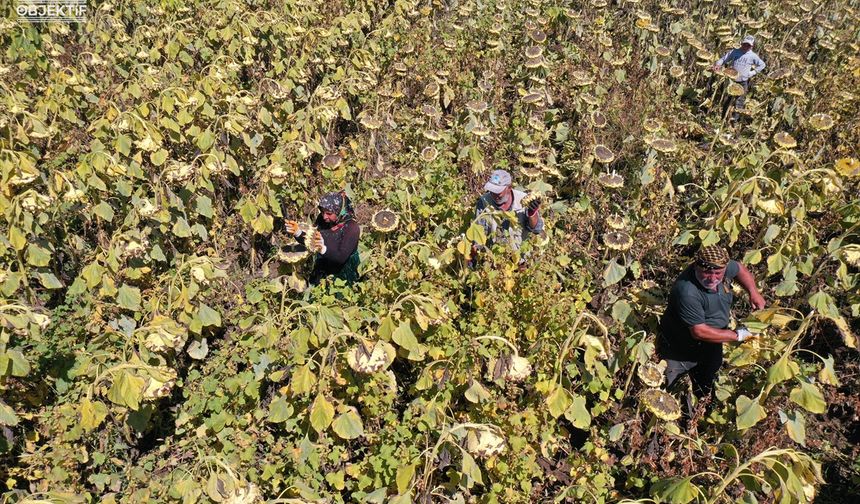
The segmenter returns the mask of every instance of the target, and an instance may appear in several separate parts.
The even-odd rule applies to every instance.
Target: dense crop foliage
[[[857,334],[860,311],[860,111],[860,12],[855,1],[604,1],[124,0],[92,3],[87,23],[32,25],[0,20],[0,486],[9,502],[453,502],[615,502],[632,499],[678,502],[845,502],[860,486]],[[698,245],[719,242],[750,266],[771,306],[746,323],[763,335],[728,349],[714,404],[685,425],[678,420],[677,399],[657,391],[663,371],[654,355],[654,336],[670,285]],[[310,222],[320,195],[343,187],[355,201],[362,230],[360,282],[351,288],[333,281],[307,287],[308,259],[279,252],[285,218]],[[483,228],[472,224],[474,202],[490,168],[508,168],[520,186],[542,195],[546,232],[515,253],[498,246],[473,259],[471,243],[485,243]],[[769,63],[738,122],[722,116],[722,104],[738,91],[711,64],[746,33],[757,35],[756,51]],[[736,319],[752,316],[744,296],[738,296]]]

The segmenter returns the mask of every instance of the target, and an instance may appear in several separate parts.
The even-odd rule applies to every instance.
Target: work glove
[[[300,226],[298,222],[293,220],[285,220],[285,228],[287,233],[297,237],[301,233]]]
[[[742,342],[747,339],[755,335],[749,331],[746,327],[740,327],[735,330],[737,337],[737,341]]]
[[[325,254],[327,250],[324,241],[323,237],[319,231],[315,231],[312,235],[311,240],[311,246],[312,250],[316,250],[321,254]]]

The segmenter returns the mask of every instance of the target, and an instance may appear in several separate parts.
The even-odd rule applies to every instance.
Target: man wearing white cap
[[[530,234],[538,234],[544,229],[544,223],[539,211],[540,198],[527,198],[525,207],[523,201],[527,193],[512,188],[512,178],[509,172],[502,170],[494,170],[483,188],[487,191],[478,199],[476,205],[476,222],[483,226],[488,238],[488,245],[495,242],[506,241],[511,248],[518,250],[522,242],[527,239]],[[500,219],[490,213],[494,211],[513,212],[517,220],[516,226],[512,226],[512,222],[505,218]]]
[[[735,81],[743,86],[744,90],[744,94],[736,98],[735,105],[735,109],[740,110],[744,108],[746,97],[750,91],[752,83],[751,79],[763,70],[766,66],[765,62],[752,50],[756,39],[751,35],[746,35],[743,39],[740,48],[736,48],[729,51],[714,64],[714,71],[718,71],[727,66],[731,66],[737,73]],[[733,118],[737,119],[738,116],[736,112]]]

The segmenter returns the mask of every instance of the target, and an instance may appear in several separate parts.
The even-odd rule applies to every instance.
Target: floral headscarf
[[[332,228],[338,228],[348,221],[355,219],[355,213],[351,201],[344,191],[328,193],[322,197],[318,205],[320,210],[330,212],[337,215],[337,223],[332,226]]]

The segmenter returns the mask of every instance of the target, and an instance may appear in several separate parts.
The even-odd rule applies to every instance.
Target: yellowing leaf
[[[547,397],[546,401],[550,414],[555,418],[557,418],[563,414],[570,405],[571,401],[569,394],[563,387],[556,386],[552,393]]]
[[[119,405],[126,406],[133,410],[137,410],[141,401],[144,388],[146,384],[144,379],[127,371],[121,371],[114,374],[113,382],[107,396],[109,400]]]
[[[580,429],[587,429],[591,424],[591,416],[586,405],[586,401],[584,397],[577,394],[573,398],[572,404],[566,409],[564,415],[574,426]]]
[[[321,393],[318,394],[311,407],[310,412],[310,421],[311,425],[317,432],[321,433],[327,429],[332,422],[335,412],[334,407]]]
[[[272,401],[269,407],[268,417],[268,421],[274,423],[280,423],[284,422],[292,416],[293,408],[291,404],[287,401],[285,397],[282,396]]]
[[[418,352],[420,349],[417,339],[411,329],[409,321],[402,321],[397,328],[392,334],[393,341],[403,348],[412,352]]]
[[[355,408],[350,407],[348,411],[338,416],[332,423],[332,429],[340,438],[348,440],[357,438],[363,435],[363,424],[361,418]]]
[[[99,426],[104,420],[108,413],[107,405],[100,401],[92,401],[89,399],[85,399],[80,403],[79,411],[81,419],[80,424],[84,431],[88,432],[93,430]]]
[[[405,494],[408,489],[415,472],[415,464],[406,464],[398,467],[395,477],[398,494]]]
[[[827,404],[820,390],[813,384],[805,382],[801,382],[799,386],[792,389],[789,396],[791,401],[799,405],[808,411],[819,414],[825,413],[827,409]]]
[[[316,382],[316,378],[308,363],[306,365],[299,367],[293,375],[290,384],[290,389],[294,395],[306,394],[312,390],[314,385]]]
[[[140,289],[126,284],[123,284],[118,290],[116,297],[117,304],[121,307],[129,310],[136,311],[140,309],[141,297]]]
[[[744,395],[739,395],[736,400],[736,410],[737,412],[736,423],[738,430],[744,430],[753,426],[766,417],[766,413],[764,409],[759,403],[757,399],[751,399]]]

